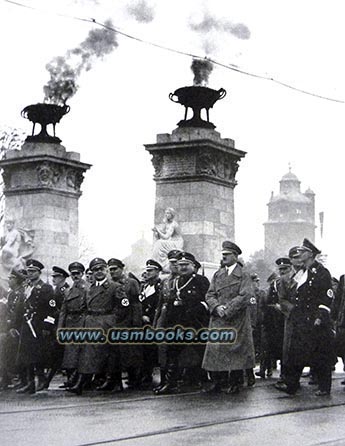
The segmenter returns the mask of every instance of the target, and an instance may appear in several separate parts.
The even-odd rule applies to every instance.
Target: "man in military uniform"
[[[46,364],[48,368],[44,388],[48,389],[51,381],[57,371],[61,366],[64,353],[64,345],[58,342],[56,336],[56,332],[58,324],[59,314],[66,294],[70,287],[66,280],[70,275],[62,268],[58,266],[53,266],[51,274],[54,292],[54,298],[56,303],[55,312],[55,325],[54,323],[55,333],[51,340],[51,342],[47,344],[47,357],[48,363]]]
[[[79,262],[72,262],[68,267],[69,272],[73,283],[72,287],[67,289],[62,304],[59,316],[58,325],[57,329],[70,328],[80,328],[84,327],[84,322],[86,306],[87,284],[83,279],[83,275],[85,270],[84,266]],[[67,371],[67,382],[63,384],[59,387],[66,388],[72,387],[76,382],[78,365],[81,345],[75,344],[66,344],[64,347],[64,353],[61,368]]]
[[[35,382],[35,372],[38,378],[38,383],[37,390],[42,390],[45,385],[44,367],[46,366],[45,345],[49,343],[54,333],[54,329],[56,310],[55,312],[56,304],[52,287],[41,280],[40,276],[44,266],[42,263],[34,259],[30,259],[26,262],[28,277],[28,286],[25,292],[26,296],[24,302],[24,314],[21,327],[19,347],[17,360],[19,366],[25,367],[27,374],[27,385],[17,390],[18,393],[35,393],[36,389]]]
[[[177,257],[181,251],[177,250],[170,250],[167,256],[169,264],[170,274],[161,281],[161,290],[158,303],[156,310],[153,324],[154,328],[166,328],[166,314],[168,303],[174,299],[175,283],[178,276],[178,272]],[[165,344],[158,344],[158,360],[160,368],[160,383],[153,389],[155,390],[164,385],[164,378],[166,371],[166,361],[167,363],[166,353],[167,349]]]
[[[107,278],[107,264],[105,260],[101,258],[95,258],[90,263],[89,267],[93,274],[94,282],[91,286],[88,292],[86,302],[86,311],[84,327],[91,329],[103,329],[106,334],[109,329],[119,327],[127,327],[131,316],[130,304],[123,287],[119,284],[115,283]],[[80,395],[82,392],[84,384],[88,378],[94,374],[101,374],[106,370],[109,356],[113,353],[112,348],[117,347],[107,343],[93,344],[82,344],[78,364],[78,380],[76,384],[67,390]]]
[[[300,257],[305,270],[299,279],[290,316],[291,320],[291,341],[288,347],[287,362],[285,370],[286,393],[295,394],[299,387],[299,380],[304,366],[312,367],[319,387],[316,396],[330,395],[332,367],[334,363],[334,337],[330,315],[333,298],[332,282],[330,272],[314,259],[320,252],[308,239],[304,239],[303,244],[299,249]]]
[[[210,329],[216,328],[235,329],[238,335],[234,344],[214,343],[207,343],[203,363],[203,368],[210,372],[211,382],[204,388],[205,392],[221,392],[221,372],[230,371],[228,394],[234,394],[239,392],[243,381],[243,370],[255,367],[255,356],[250,315],[250,300],[254,295],[251,278],[243,269],[242,265],[238,261],[238,256],[243,252],[236,244],[230,241],[225,241],[222,245],[222,261],[224,266],[214,274],[206,298],[211,314]]]
[[[174,327],[178,325],[187,328],[192,328],[197,330],[208,326],[208,309],[204,298],[208,288],[208,280],[202,276],[195,274],[195,258],[192,253],[184,252],[180,252],[177,256],[178,272],[178,276],[174,282],[175,286],[166,305],[165,323],[166,327]],[[170,393],[176,390],[179,368],[179,356],[186,347],[184,344],[167,344],[167,366],[163,384],[153,390],[157,395]],[[202,356],[201,355],[199,365],[201,365]]]
[[[145,269],[146,275],[146,280],[141,289],[139,296],[139,300],[142,306],[142,326],[148,325],[153,326],[154,320],[160,297],[161,285],[160,274],[162,270],[162,266],[156,261],[152,259],[147,260]],[[142,384],[144,386],[152,386],[152,376],[154,367],[158,366],[158,350],[157,345],[151,344],[143,345],[143,355]]]
[[[336,356],[341,358],[343,363],[343,369],[345,372],[345,275],[341,275],[339,280],[339,284],[336,291],[335,295],[334,304],[332,310],[332,318],[335,322],[336,331],[335,346],[335,352]],[[345,379],[340,383],[345,386]]]
[[[5,389],[10,383],[9,375],[18,373],[19,377],[19,382],[14,388],[24,387],[27,383],[26,373],[21,368],[15,367],[19,338],[24,311],[25,288],[27,279],[27,274],[26,270],[19,270],[13,269],[9,276],[9,290],[6,298],[7,312],[7,319],[4,328],[7,326],[7,332],[5,341],[4,358],[0,361],[0,365],[4,365],[3,373],[3,379],[2,384]]]
[[[273,368],[278,360],[282,361],[285,319],[280,306],[280,300],[279,296],[281,295],[282,280],[287,276],[291,277],[293,273],[292,265],[290,259],[286,257],[280,257],[275,262],[278,271],[279,277],[272,281],[265,297],[261,302],[260,306],[262,337],[262,355],[260,363],[260,375],[263,379],[267,370],[267,376],[271,376]],[[281,377],[283,373],[282,362],[281,363]]]
[[[123,391],[121,372],[126,369],[128,373],[128,386],[132,388],[140,385],[140,371],[142,363],[142,345],[122,345],[113,347],[114,354],[112,364],[108,364],[108,379],[96,389],[101,390],[114,390],[117,386],[116,390]],[[114,258],[108,259],[108,269],[114,283],[122,286],[129,302],[129,306],[131,315],[129,319],[127,328],[142,327],[142,313],[141,304],[138,299],[139,291],[139,282],[133,278],[127,276],[124,272],[125,265],[121,260]]]

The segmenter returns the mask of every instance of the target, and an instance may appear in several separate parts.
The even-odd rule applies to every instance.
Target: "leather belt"
[[[87,315],[114,315],[114,312],[108,311],[102,311],[92,310],[88,310],[87,313]]]

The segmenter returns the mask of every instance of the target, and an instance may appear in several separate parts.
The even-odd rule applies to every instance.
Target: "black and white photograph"
[[[138,446],[275,445],[332,446],[345,445],[342,423],[345,401],[345,266],[344,262],[345,114],[344,3],[340,0],[187,0],[0,0],[0,446],[84,446],[109,445]]]

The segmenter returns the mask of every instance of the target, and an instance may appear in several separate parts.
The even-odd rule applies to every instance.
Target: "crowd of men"
[[[156,395],[178,392],[182,385],[196,386],[206,393],[226,391],[229,395],[239,393],[245,384],[253,386],[257,377],[264,379],[271,376],[278,360],[280,361],[280,376],[274,387],[291,395],[299,391],[303,367],[310,366],[310,384],[317,386],[316,396],[330,395],[333,371],[338,356],[345,362],[345,292],[344,275],[337,282],[322,264],[315,259],[321,252],[306,238],[300,246],[292,247],[287,256],[275,260],[277,272],[270,275],[267,290],[261,289],[258,274],[249,274],[239,260],[242,251],[234,242],[226,241],[222,244],[220,267],[210,282],[205,276],[197,273],[201,266],[193,254],[175,250],[168,252],[169,272],[164,271],[158,262],[151,259],[147,261],[145,271],[140,279],[126,272],[122,260],[94,258],[86,269],[80,262],[71,262],[67,271],[57,265],[51,269],[52,285],[42,282],[41,275],[44,265],[38,260],[28,259],[25,269],[11,271],[9,278],[9,291],[2,295],[0,301],[0,382],[2,390],[12,389],[19,394],[30,394],[47,389],[56,374],[63,372],[66,379],[60,386],[69,392],[79,395],[85,390],[123,392],[123,378],[126,374],[128,381],[126,388],[143,389],[151,388]],[[145,326],[155,329],[181,327],[188,329],[233,329],[236,333],[235,343],[209,342],[190,344],[180,342],[159,344],[76,343],[58,343],[58,329],[101,329],[105,332],[113,328],[133,329]],[[153,380],[154,370],[159,370],[160,380]],[[260,369],[254,373],[257,363]]]

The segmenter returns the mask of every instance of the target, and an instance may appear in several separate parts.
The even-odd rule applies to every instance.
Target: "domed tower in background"
[[[314,242],[315,238],[315,194],[309,187],[304,194],[301,192],[300,181],[290,168],[288,173],[284,175],[280,181],[280,191],[278,195],[272,194],[268,206],[268,221],[264,223],[265,231],[265,256],[266,260],[271,262],[280,256],[286,256],[290,248],[300,244],[305,237]]]

